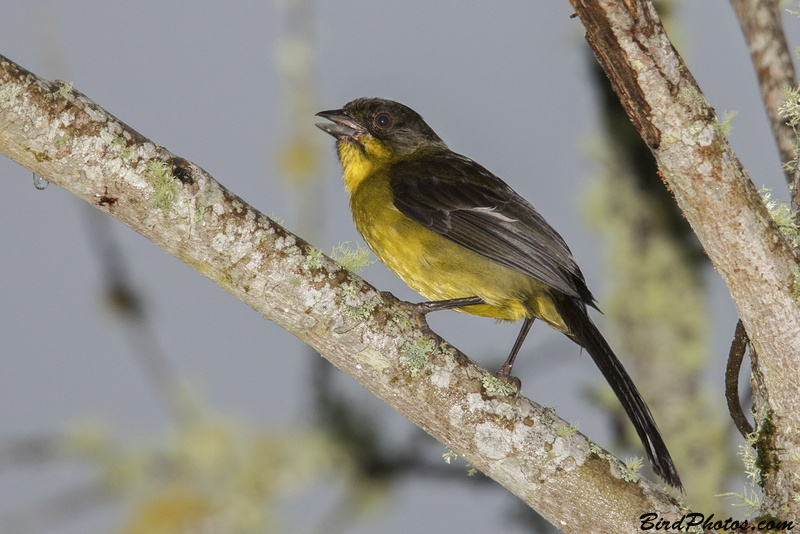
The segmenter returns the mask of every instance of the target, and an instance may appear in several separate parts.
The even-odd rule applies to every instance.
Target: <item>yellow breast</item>
[[[362,148],[351,143],[339,142],[339,155],[342,162],[345,186],[350,196],[350,206],[356,227],[377,257],[392,271],[411,287],[431,301],[476,296],[488,304],[464,308],[458,311],[505,320],[517,321],[530,316],[541,318],[559,330],[564,328],[544,285],[530,277],[497,264],[452,242],[408,218],[395,207],[388,177],[386,173],[390,156],[375,145]]]

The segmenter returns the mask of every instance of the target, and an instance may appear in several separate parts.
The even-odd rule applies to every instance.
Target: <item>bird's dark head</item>
[[[445,144],[425,122],[420,115],[410,108],[395,101],[377,98],[359,98],[348,103],[342,109],[319,112],[315,115],[328,119],[332,123],[318,123],[318,127],[327,133],[337,138],[340,156],[343,160],[349,149],[356,148],[367,158],[390,158],[396,160],[413,154],[421,150],[433,150],[446,148]]]

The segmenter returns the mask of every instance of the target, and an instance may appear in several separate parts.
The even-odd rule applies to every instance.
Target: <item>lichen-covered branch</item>
[[[439,347],[422,333],[404,308],[228,191],[196,165],[173,154],[140,135],[73,88],[46,81],[0,56],[0,152],[119,220],[214,281],[237,298],[297,336],[384,401],[522,499],[565,532],[638,531],[640,514],[657,510],[662,518],[674,520],[687,512],[661,490],[629,470],[549,410],[521,396],[509,396],[501,383],[444,341]]]
[[[800,308],[795,299],[795,262],[793,251],[784,239],[726,139],[714,113],[679,54],[669,40],[651,3],[644,0],[607,1],[595,0],[569,0],[585,27],[588,41],[632,121],[654,155],[666,183],[720,275],[726,283],[758,358],[753,367],[758,384],[756,421],[762,446],[772,460],[762,463],[765,495],[764,512],[793,519],[800,516],[800,501],[793,498],[800,493],[800,398]]]

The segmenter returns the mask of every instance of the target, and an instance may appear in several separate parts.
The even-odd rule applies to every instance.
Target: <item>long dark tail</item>
[[[649,410],[632,380],[610,347],[588,315],[586,308],[581,302],[569,297],[557,299],[556,308],[569,330],[569,336],[577,343],[587,350],[618,398],[635,428],[645,449],[653,469],[667,484],[682,490],[682,484],[671,457]]]

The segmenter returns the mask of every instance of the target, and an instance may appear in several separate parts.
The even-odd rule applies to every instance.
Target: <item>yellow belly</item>
[[[448,240],[408,218],[395,208],[388,181],[384,179],[372,179],[363,181],[351,191],[351,208],[356,227],[378,258],[411,287],[431,301],[476,296],[488,304],[466,307],[459,310],[470,314],[497,318],[503,320],[517,321],[529,316],[542,319],[558,330],[565,331],[546,286],[531,277],[499,265]]]

